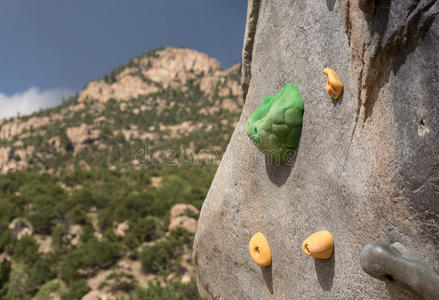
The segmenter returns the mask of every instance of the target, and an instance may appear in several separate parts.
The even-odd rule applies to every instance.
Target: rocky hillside
[[[150,52],[130,60],[126,65],[121,65],[99,80],[90,82],[82,92],[55,108],[41,111],[25,117],[11,119],[0,123],[0,169],[2,173],[14,170],[30,169],[38,171],[53,172],[71,171],[79,167],[85,169],[95,166],[115,168],[128,168],[137,167],[151,157],[144,157],[145,148],[159,156],[167,151],[175,152],[176,160],[181,154],[191,153],[194,159],[217,159],[223,152],[241,111],[240,68],[238,64],[224,71],[218,61],[196,51],[185,49],[169,48]]]
[[[214,59],[193,50],[167,48],[152,51],[132,59],[125,65],[121,65],[103,78],[91,82],[78,94],[57,107],[22,117],[2,121],[0,125],[0,237],[0,298],[11,299],[131,299],[198,299],[198,294],[193,273],[191,250],[199,212],[215,172],[241,111],[240,67],[236,65],[226,70]]]

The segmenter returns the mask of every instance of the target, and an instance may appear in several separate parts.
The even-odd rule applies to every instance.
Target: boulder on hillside
[[[194,215],[198,215],[199,214],[199,210],[195,207],[193,205],[187,204],[176,204],[171,208],[170,213],[170,220],[172,223],[172,220],[179,216],[183,215],[184,213],[188,211],[194,214]]]
[[[28,162],[32,156],[34,151],[35,147],[30,145],[25,148],[17,148],[13,150],[12,148],[8,146],[4,147],[0,147],[0,173],[5,173],[9,171],[14,171],[23,169],[27,168],[29,164]]]
[[[192,205],[188,204],[176,204],[171,208],[170,213],[170,222],[168,228],[169,232],[170,231],[178,227],[182,227],[186,229],[189,233],[195,234],[197,227],[197,220],[192,216],[198,216],[199,212],[197,208]]]
[[[101,138],[101,133],[99,129],[94,129],[89,125],[84,123],[77,127],[67,128],[66,133],[75,150],[75,153],[86,146],[88,144],[90,144]]]
[[[63,237],[63,241],[68,244],[69,244],[74,247],[78,247],[80,243],[80,238],[83,231],[83,229],[81,225],[75,224],[70,226],[67,234]]]
[[[36,234],[37,235],[34,235],[35,240],[38,244],[39,245],[38,252],[45,255],[48,254],[53,251],[52,242],[52,237],[50,236],[48,236]]]
[[[25,219],[26,218],[17,217],[12,220],[8,226],[9,231],[12,237],[18,239],[18,240],[25,235],[32,235],[33,233],[33,227],[30,222]]]
[[[196,219],[185,216],[180,216],[175,218],[169,223],[168,230],[170,231],[178,227],[181,227],[187,230],[190,234],[195,234],[197,229],[197,221]]]
[[[114,232],[116,236],[117,237],[121,238],[125,236],[125,232],[129,229],[129,223],[127,220],[116,225]]]

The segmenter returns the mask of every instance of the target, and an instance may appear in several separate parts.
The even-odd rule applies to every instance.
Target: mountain
[[[240,82],[240,66],[236,65],[224,70],[218,61],[196,51],[182,48],[165,48],[152,51],[134,58],[116,68],[102,78],[88,83],[82,91],[54,108],[39,111],[31,115],[8,119],[0,122],[0,240],[0,299],[95,299],[99,297],[132,297],[129,299],[161,299],[169,296],[173,299],[197,299],[198,295],[191,260],[191,251],[199,210],[206,195],[218,164],[240,115],[243,103]]]
[[[137,167],[136,154],[148,144],[150,152],[175,151],[176,156],[186,152],[192,153],[196,158],[205,153],[223,153],[242,107],[240,81],[240,68],[238,64],[224,71],[218,61],[196,51],[187,49],[166,48],[152,51],[132,59],[126,65],[121,65],[99,80],[90,82],[78,95],[70,98],[58,107],[41,111],[28,116],[3,121],[0,125],[0,169],[3,173],[13,170],[29,169],[51,173],[56,172],[71,171],[76,168],[107,167],[130,168]]]

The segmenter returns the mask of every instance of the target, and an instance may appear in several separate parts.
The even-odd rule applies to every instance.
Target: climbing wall
[[[200,294],[207,299],[417,299],[415,295],[398,287],[392,280],[379,281],[362,270],[359,255],[366,244],[377,241],[401,243],[419,255],[439,274],[439,146],[439,22],[436,16],[439,12],[439,2],[433,1],[294,1],[290,0],[264,1],[249,0],[247,24],[243,50],[243,89],[246,96],[244,110],[223,158],[202,209],[194,246],[194,258]],[[286,83],[294,84],[300,92],[304,105],[303,123],[299,143],[288,163],[276,164],[265,157],[250,140],[245,130],[245,122],[267,96],[276,95]],[[320,259],[307,256],[302,249],[302,243],[310,234],[325,229],[333,235],[334,251],[330,259]],[[260,231],[268,242],[272,257],[272,265],[263,267],[255,263],[249,253],[249,240]],[[327,67],[334,69],[344,86],[342,95],[334,101],[325,88],[327,78],[323,71]]]

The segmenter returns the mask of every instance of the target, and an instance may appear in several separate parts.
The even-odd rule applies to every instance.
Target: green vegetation
[[[87,282],[85,279],[81,279],[71,283],[69,287],[66,292],[62,293],[61,292],[61,296],[62,300],[72,300],[81,299],[90,289],[87,284]]]
[[[181,228],[176,228],[165,239],[150,246],[144,246],[139,256],[142,265],[142,269],[146,272],[151,273],[156,273],[156,274],[165,272],[168,273],[178,271],[179,264],[176,260],[183,254],[185,245],[189,247],[192,241],[185,229]]]
[[[132,300],[141,300],[145,299],[152,300],[196,300],[201,299],[198,294],[197,286],[195,281],[193,278],[188,284],[184,284],[177,282],[170,283],[166,287],[162,287],[158,281],[154,282],[149,282],[147,289],[139,288],[130,294],[129,299]]]
[[[205,73],[190,73],[195,77],[187,81],[184,89],[169,87],[165,88],[158,83],[146,78],[143,72],[150,67],[140,63],[143,58],[156,57],[158,49],[131,59],[126,65],[121,65],[105,76],[107,83],[114,83],[120,73],[129,67],[131,76],[136,76],[157,87],[159,91],[125,101],[111,99],[104,105],[95,100],[78,103],[78,95],[71,97],[57,107],[40,111],[29,116],[20,117],[19,121],[27,121],[33,118],[49,118],[49,122],[43,126],[26,128],[21,134],[13,137],[12,141],[0,140],[0,146],[11,146],[13,160],[27,163],[30,170],[39,171],[63,172],[68,165],[70,169],[81,168],[85,165],[91,167],[108,168],[112,166],[122,169],[132,168],[136,155],[148,146],[151,153],[172,151],[176,161],[188,151],[195,155],[204,151],[217,156],[216,163],[226,147],[240,114],[239,110],[229,110],[221,104],[229,97],[219,95],[219,86],[226,90],[228,82],[240,82],[240,72],[231,72],[223,83],[219,84],[208,94],[201,91],[199,85]],[[66,136],[68,129],[80,126],[86,124],[101,132],[98,140],[90,143],[79,152],[76,145]],[[188,131],[174,132],[170,127],[185,122],[193,127]],[[32,146],[32,153],[24,160],[17,151]],[[185,158],[184,162],[198,161],[191,156]],[[134,130],[139,133],[131,135],[122,131]],[[96,122],[100,117],[102,121]]]
[[[9,148],[8,159],[17,164],[25,164],[23,170],[0,174],[0,253],[6,258],[0,261],[0,299],[33,299],[37,300],[48,299],[53,292],[63,299],[79,299],[91,290],[87,281],[105,270],[106,275],[99,288],[123,295],[117,299],[199,299],[195,279],[185,284],[180,282],[184,274],[187,278],[187,265],[194,236],[180,227],[168,232],[170,210],[174,204],[188,203],[200,209],[220,160],[240,114],[239,103],[234,110],[222,104],[230,100],[228,84],[241,80],[239,72],[230,72],[208,91],[199,89],[203,78],[212,75],[190,69],[187,82],[181,86],[164,86],[147,78],[144,71],[152,67],[151,59],[159,58],[157,49],[136,57],[119,66],[102,78],[108,85],[116,82],[124,72],[158,88],[157,92],[124,101],[110,98],[105,104],[95,99],[79,102],[79,94],[71,97],[55,108],[42,110],[31,115],[18,117],[18,122],[34,122],[18,134],[9,139],[0,140],[0,146]],[[135,262],[138,270],[157,279],[142,287],[131,271],[121,268],[120,263],[128,259]],[[123,235],[116,234],[116,229],[120,223],[129,224]],[[199,215],[187,209],[182,215],[197,219]],[[79,140],[72,138],[72,130],[81,130]],[[23,228],[32,233],[17,236]],[[98,133],[92,138],[87,138],[88,131]],[[9,228],[13,221],[16,228]]]
[[[105,281],[101,282],[99,288],[102,289],[108,287],[111,292],[115,292],[120,291],[125,292],[129,292],[135,289],[139,285],[136,279],[133,275],[117,269],[115,268],[112,273],[105,277]]]
[[[10,278],[11,267],[11,263],[8,261],[4,260],[0,262],[0,298],[3,298],[6,294],[8,289],[8,285]]]
[[[50,295],[52,293],[56,293],[60,295],[66,294],[67,290],[65,284],[61,281],[57,280],[53,280],[46,283],[42,286],[41,287],[35,296],[33,300],[46,300],[51,298]]]
[[[65,113],[67,117],[60,121],[55,121],[31,131],[19,140],[24,144],[19,147],[12,147],[12,151],[30,146],[34,147],[32,155],[28,160],[30,170],[43,171],[49,170],[60,171],[65,170],[66,164],[79,168],[84,163],[90,166],[97,166],[101,168],[107,168],[113,165],[122,168],[132,168],[134,160],[137,154],[148,146],[150,153],[157,153],[167,151],[173,151],[176,162],[180,156],[189,151],[195,155],[203,151],[214,153],[218,156],[224,152],[235,123],[239,116],[239,112],[233,112],[220,107],[220,103],[225,99],[219,96],[214,100],[201,93],[198,84],[191,87],[185,92],[173,89],[162,89],[156,93],[136,98],[124,103],[127,107],[122,111],[121,102],[112,99],[99,111],[94,112],[93,101],[87,102],[83,109],[76,111],[70,111],[66,108],[62,109],[52,109],[51,115]],[[68,128],[77,127],[84,123],[97,128],[100,132],[100,139],[92,144],[75,154],[75,146],[69,139],[66,133]],[[183,134],[176,134],[171,139],[172,133],[169,127],[185,122],[195,126]],[[141,134],[129,136],[122,134],[121,130],[129,130],[134,127]],[[219,107],[213,114],[200,114],[209,107]],[[141,138],[143,132],[156,137]],[[94,119],[105,118],[102,122],[95,124]],[[73,98],[68,102],[77,104],[77,98]],[[15,153],[14,158],[18,161],[23,159]],[[188,157],[184,161],[193,161],[194,157]],[[5,141],[0,141],[0,147],[4,143],[10,144]],[[148,108],[140,111],[141,106]],[[59,139],[59,144],[52,142]],[[43,113],[38,114],[41,118]]]
[[[191,248],[192,236],[180,227],[164,237],[169,220],[169,210],[176,203],[188,203],[200,208],[214,174],[216,166],[170,166],[161,168],[119,171],[106,169],[78,170],[58,176],[27,171],[12,172],[0,177],[0,208],[2,212],[0,220],[2,231],[2,248],[15,260],[11,270],[7,263],[2,263],[0,270],[0,290],[11,299],[26,299],[34,295],[47,283],[56,278],[61,279],[66,286],[62,299],[76,299],[88,291],[86,280],[87,276],[99,270],[111,267],[123,256],[129,255],[140,258],[144,272],[160,274],[180,271],[179,258],[183,252],[185,246]],[[10,222],[17,218],[28,219],[37,233],[52,237],[53,252],[47,255],[39,254],[39,245],[33,236],[25,235],[19,239],[12,237],[7,228]],[[66,238],[69,233],[69,227],[76,224],[83,226],[79,247],[73,247]],[[115,238],[113,225],[127,220],[130,227],[123,238]],[[100,240],[96,238],[92,219],[89,215],[96,210],[96,225],[104,237]],[[158,188],[151,186],[151,176],[162,176],[162,186]],[[158,241],[150,246],[144,246],[139,254],[136,249],[144,243]],[[117,289],[133,290],[129,282]]]

